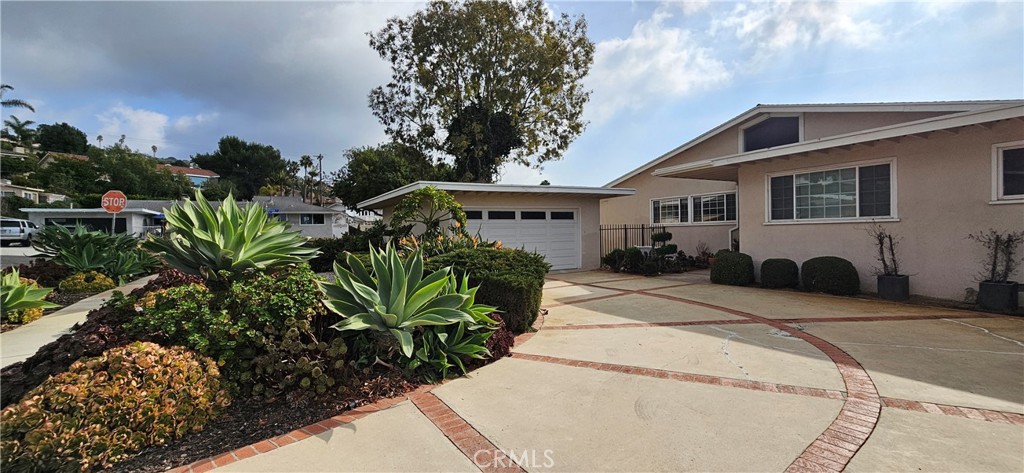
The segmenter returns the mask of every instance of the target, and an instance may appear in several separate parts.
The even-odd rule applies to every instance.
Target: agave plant
[[[59,306],[43,299],[53,290],[48,288],[37,288],[30,284],[25,284],[21,281],[18,270],[13,270],[0,276],[0,309],[4,316],[12,312],[35,308],[51,308]]]
[[[496,308],[475,303],[476,288],[468,289],[468,279],[460,286],[448,267],[423,277],[423,258],[419,251],[413,252],[403,260],[392,244],[384,250],[376,250],[371,246],[371,271],[367,269],[357,258],[350,254],[345,257],[351,271],[335,263],[334,267],[336,278],[334,283],[320,282],[326,296],[325,306],[345,318],[333,326],[336,330],[347,331],[371,330],[390,333],[398,342],[404,357],[411,359],[414,353],[414,334],[424,333],[418,328],[466,324],[464,330],[492,325],[496,322],[486,316]]]
[[[172,231],[168,238],[156,238],[151,235],[143,245],[147,249],[162,254],[167,263],[185,273],[203,276],[209,279],[217,278],[220,272],[225,271],[233,277],[248,269],[262,270],[307,261],[319,254],[319,249],[303,247],[307,240],[296,231],[292,231],[287,223],[271,218],[265,208],[259,205],[250,205],[243,209],[239,207],[230,193],[217,209],[213,208],[200,191],[196,191],[194,202],[188,199],[163,211]]]
[[[134,250],[138,247],[138,240],[131,235],[121,234],[112,235],[106,232],[92,231],[81,225],[76,225],[73,231],[61,225],[51,224],[45,226],[33,237],[32,246],[39,252],[37,256],[57,259],[62,252],[75,255],[82,254],[88,247],[112,253],[116,253]]]

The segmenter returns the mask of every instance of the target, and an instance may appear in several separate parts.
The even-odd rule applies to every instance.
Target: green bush
[[[126,326],[136,337],[153,339],[168,345],[183,345],[211,357],[223,366],[225,380],[241,393],[259,395],[269,398],[296,390],[320,393],[343,385],[347,378],[346,358],[347,348],[340,336],[328,328],[329,323],[315,275],[306,265],[272,274],[258,274],[235,282],[223,292],[215,293],[200,284],[188,284],[145,295],[138,301],[142,310]]]
[[[471,286],[479,286],[476,300],[480,303],[498,307],[508,328],[515,333],[523,333],[529,330],[539,313],[545,276],[551,267],[541,255],[517,249],[476,248],[474,249],[462,249],[429,258],[425,263],[426,271],[432,271],[446,267],[452,267],[458,275],[469,273]]]
[[[105,468],[148,446],[162,444],[200,429],[231,401],[221,388],[217,365],[210,359],[196,355],[180,347],[163,348],[151,343],[137,342],[124,347],[112,349],[95,358],[85,358],[72,364],[68,371],[52,377],[27,393],[18,403],[7,407],[0,414],[0,458],[6,471],[90,471]]]
[[[666,245],[659,247],[653,249],[652,252],[655,256],[662,257],[676,254],[678,251],[678,246],[675,244],[666,244]]]
[[[672,233],[665,231],[661,232],[653,233],[651,237],[652,242],[659,243],[670,241],[673,237]]]
[[[710,278],[713,283],[740,286],[748,285],[754,282],[754,268],[752,258],[747,254],[736,252],[719,252],[714,263],[711,268]]]
[[[617,272],[621,271],[625,255],[625,251],[621,249],[614,249],[606,255],[602,257],[602,264]]]
[[[630,247],[625,250],[625,253],[622,266],[622,271],[628,273],[639,274],[643,272],[643,265],[647,258],[639,248],[635,247]]]
[[[89,271],[76,273],[60,282],[59,288],[62,292],[78,294],[85,293],[90,294],[102,292],[117,287],[117,284],[109,277],[96,271]]]
[[[308,248],[316,248],[320,250],[319,254],[308,262],[312,270],[318,273],[323,273],[332,271],[334,262],[343,260],[345,258],[340,258],[345,251],[353,251],[355,250],[347,247],[348,240],[344,238],[311,238],[303,245]]]
[[[793,260],[782,258],[776,258],[772,259],[767,259],[762,263],[761,270],[761,286],[767,288],[796,288],[799,284],[799,271],[798,266]]]
[[[859,293],[860,278],[857,271],[851,262],[842,258],[833,256],[824,256],[810,259],[804,262],[800,269],[802,285],[805,290],[820,292],[837,295],[853,295]]]

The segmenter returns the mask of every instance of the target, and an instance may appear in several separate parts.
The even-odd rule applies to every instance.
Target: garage
[[[580,226],[577,209],[479,209],[465,208],[468,228],[471,234],[479,233],[484,239],[491,241],[501,241],[504,247],[520,248],[543,255],[553,270],[581,269],[581,249]]]
[[[407,194],[429,186],[451,193],[462,206],[467,215],[467,227],[471,234],[479,233],[482,238],[492,241],[501,241],[504,247],[520,248],[543,255],[553,270],[597,269],[600,265],[600,200],[635,194],[635,189],[570,186],[491,184],[420,181],[399,188],[357,204],[357,208],[380,211],[386,220],[390,218],[393,208]]]

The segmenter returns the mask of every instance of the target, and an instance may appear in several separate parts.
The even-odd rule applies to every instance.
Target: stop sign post
[[[118,190],[110,190],[101,197],[101,207],[107,212],[112,214],[112,221],[111,234],[115,234],[116,222],[116,215],[127,207],[128,203],[128,199],[124,193]]]

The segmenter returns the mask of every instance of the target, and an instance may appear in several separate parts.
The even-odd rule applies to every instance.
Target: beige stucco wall
[[[810,140],[839,135],[856,131],[865,130],[914,121],[947,114],[950,112],[819,112],[804,113],[804,140]]]
[[[979,271],[983,251],[976,243],[965,240],[967,234],[985,229],[1024,230],[1024,203],[992,205],[992,144],[1024,140],[1024,129],[1019,122],[998,122],[991,131],[980,127],[958,129],[958,134],[931,133],[926,138],[904,137],[900,143],[880,142],[872,147],[858,146],[848,151],[836,150],[826,155],[816,154],[743,166],[739,171],[739,215],[742,232],[742,250],[752,256],[757,267],[765,258],[786,257],[800,263],[814,256],[835,255],[851,260],[859,271],[864,292],[876,291],[874,249],[866,231],[871,223],[783,224],[765,224],[766,173],[804,169],[835,164],[895,158],[896,210],[899,221],[885,224],[887,228],[903,237],[900,254],[905,272],[911,275],[911,293],[950,299],[962,299],[965,287],[977,287],[974,277]],[[1018,273],[1017,280],[1024,279],[1024,274]]]
[[[581,269],[597,269],[600,265],[600,201],[594,197],[547,195],[474,193],[454,193],[457,201],[467,209],[509,209],[526,210],[533,209],[578,210],[580,220],[581,250]],[[389,222],[393,211],[393,206],[383,210],[384,220]]]

